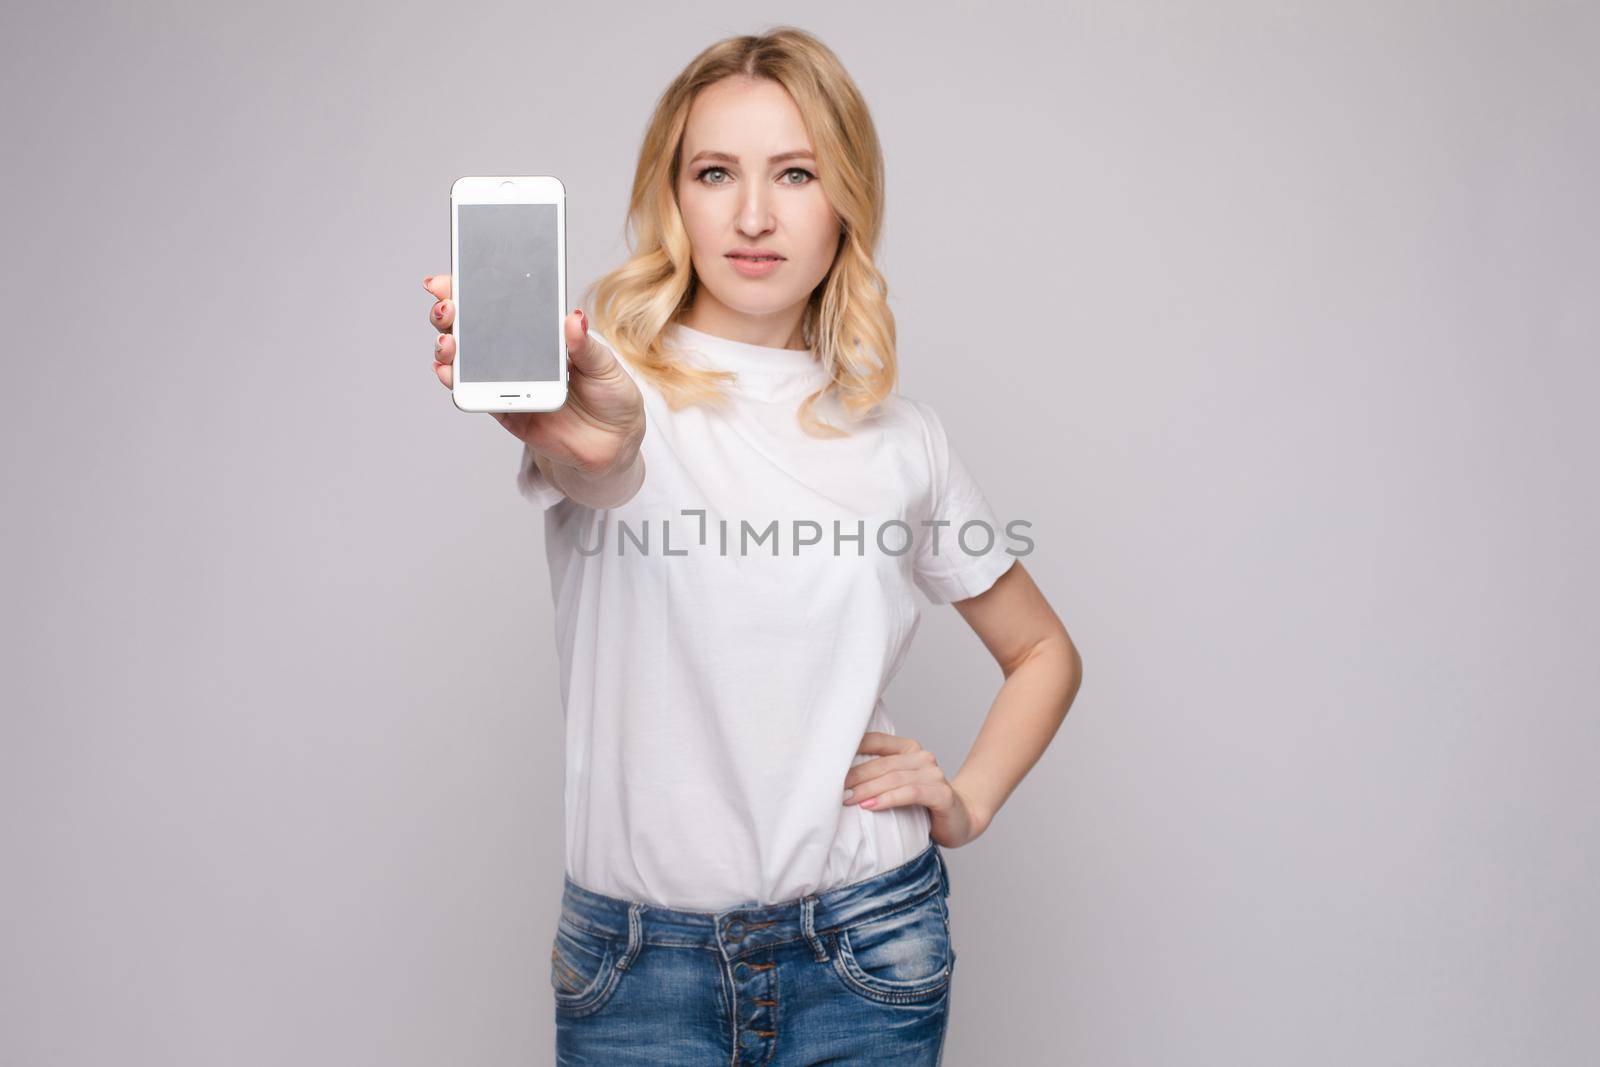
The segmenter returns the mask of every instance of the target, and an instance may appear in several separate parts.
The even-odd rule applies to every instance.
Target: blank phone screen
[[[457,321],[455,328],[459,353],[455,374],[462,382],[559,381],[560,306],[556,204],[461,204],[457,206]]]

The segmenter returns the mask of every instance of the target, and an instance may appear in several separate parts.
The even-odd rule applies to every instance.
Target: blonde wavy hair
[[[884,170],[880,144],[865,101],[836,55],[813,35],[792,26],[780,26],[760,35],[735,36],[716,42],[697,55],[659,97],[640,148],[624,235],[631,252],[628,261],[589,285],[583,298],[604,338],[658,388],[674,411],[696,402],[720,407],[728,398],[722,386],[735,378],[734,372],[702,369],[676,358],[662,334],[692,302],[700,282],[692,266],[691,247],[676,196],[684,131],[691,105],[700,90],[729,76],[743,75],[769,79],[783,86],[797,105],[812,142],[824,193],[841,221],[841,236],[832,267],[810,296],[801,324],[804,341],[829,371],[827,383],[796,409],[799,424],[813,436],[842,437],[848,433],[821,420],[813,407],[831,393],[854,420],[871,416],[894,388],[897,370],[895,321],[887,303],[887,283],[873,259],[883,222]]]

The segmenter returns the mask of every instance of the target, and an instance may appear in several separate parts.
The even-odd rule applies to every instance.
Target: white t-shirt
[[[517,482],[524,495],[544,508],[566,731],[564,804],[566,873],[583,888],[661,906],[706,911],[780,902],[875,875],[910,859],[928,845],[929,812],[921,805],[874,811],[842,802],[843,782],[867,730],[898,734],[881,696],[902,662],[922,616],[913,585],[938,604],[979,594],[1010,567],[1017,548],[947,439],[931,407],[895,394],[874,419],[853,425],[830,396],[816,410],[851,436],[829,439],[806,435],[794,416],[801,399],[821,386],[826,373],[810,351],[741,344],[674,323],[665,340],[700,365],[738,372],[732,405],[720,410],[694,404],[674,412],[644,374],[618,356],[640,387],[646,408],[645,479],[636,497],[618,508],[596,510],[570,500],[547,482],[525,447]]]

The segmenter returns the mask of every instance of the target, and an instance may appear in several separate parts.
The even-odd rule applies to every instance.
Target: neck
[[[702,333],[745,344],[768,348],[807,349],[801,327],[805,304],[766,315],[753,315],[735,311],[702,293],[701,297],[677,318],[680,323]]]

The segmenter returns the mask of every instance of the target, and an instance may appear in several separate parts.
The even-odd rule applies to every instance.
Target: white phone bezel
[[[568,384],[568,358],[564,324],[567,308],[565,214],[565,188],[557,177],[545,175],[529,176],[462,176],[451,185],[451,246],[452,300],[459,315],[462,297],[458,242],[458,212],[461,205],[484,204],[552,204],[556,206],[558,275],[556,316],[559,350],[557,381],[498,382],[453,380],[452,398],[459,410],[471,412],[529,412],[557,410],[566,403]],[[462,356],[459,333],[456,334],[455,362],[458,367]]]

